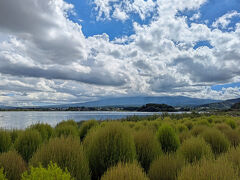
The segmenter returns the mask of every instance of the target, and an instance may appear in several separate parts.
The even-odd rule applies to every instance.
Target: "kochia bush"
[[[142,168],[136,163],[118,163],[118,165],[113,167],[109,168],[102,177],[101,180],[149,180],[149,179],[146,175]]]
[[[4,172],[8,180],[20,180],[21,176],[21,175],[26,169],[26,164],[20,155],[15,151],[8,151],[10,152],[2,153],[0,156],[0,167],[2,167],[4,168]]]
[[[169,125],[165,124],[161,126],[160,127],[157,132],[157,137],[159,142],[160,142],[163,152],[167,153],[168,152],[175,152],[180,145],[180,141],[179,138],[172,127]]]
[[[84,146],[86,151],[88,155],[90,167],[92,171],[92,179],[96,179],[100,178],[103,173],[110,167],[115,165],[119,162],[130,162],[134,160],[136,156],[136,152],[133,138],[128,129],[120,123],[114,122],[110,122],[101,127],[97,128],[92,131],[85,137],[84,142]]]
[[[5,130],[1,129],[0,130],[0,153],[5,152],[6,152],[10,149],[11,143],[11,137],[9,132]]]
[[[28,162],[30,158],[31,158],[33,154],[38,148],[42,142],[42,139],[40,133],[36,130],[26,130],[18,137],[15,143],[15,148],[19,154],[23,157],[24,160]]]
[[[143,131],[139,131],[134,134],[134,140],[136,148],[137,158],[141,165],[145,170],[147,172],[149,168],[151,162],[158,156],[162,153],[161,148],[161,146],[153,132],[149,130],[141,130]]]
[[[197,137],[194,137],[190,138],[185,141],[184,141],[179,150],[180,150],[180,152],[186,160],[188,162],[192,163],[196,161],[198,161],[203,158],[210,158],[213,156],[212,151],[210,145],[205,142],[204,139]]]
[[[30,161],[30,165],[34,166],[35,167],[39,165],[40,162],[43,166],[43,167],[47,168],[50,162],[57,163],[58,166],[63,169],[67,168],[67,170],[71,173],[72,177],[73,177],[77,178],[75,179],[90,180],[90,172],[87,158],[86,157],[79,139],[77,138],[70,137],[66,138],[62,137],[60,138],[56,138],[50,139],[48,143],[40,148],[33,156],[31,160]]]

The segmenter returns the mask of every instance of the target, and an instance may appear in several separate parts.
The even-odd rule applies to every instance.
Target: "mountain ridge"
[[[86,102],[84,103],[79,103],[69,104],[59,105],[47,106],[50,107],[63,107],[61,108],[68,107],[83,107],[81,106],[90,107],[94,107],[119,106],[140,106],[152,103],[157,104],[166,104],[172,106],[177,106],[181,107],[190,106],[196,106],[200,105],[205,104],[221,102],[217,100],[207,99],[192,98],[184,96],[133,96],[129,97],[125,97],[109,98],[104,98],[99,100]]]

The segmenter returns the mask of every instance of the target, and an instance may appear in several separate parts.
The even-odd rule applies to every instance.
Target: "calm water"
[[[89,112],[80,112],[72,111],[74,112],[65,111],[55,112],[57,111],[49,112],[38,112],[31,111],[27,112],[0,112],[0,128],[13,129],[11,128],[19,129],[23,129],[29,126],[30,125],[35,124],[39,122],[51,124],[49,125],[54,126],[59,122],[63,120],[74,119],[75,121],[79,121],[93,119],[100,120],[113,119],[117,119],[124,118],[128,116],[138,115],[140,116],[144,116],[156,114],[156,113],[134,112],[95,112],[97,111]]]

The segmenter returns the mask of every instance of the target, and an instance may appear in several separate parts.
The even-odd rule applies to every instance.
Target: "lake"
[[[11,129],[24,129],[29,126],[33,124],[35,124],[39,122],[43,123],[47,123],[53,127],[58,123],[64,120],[72,119],[78,122],[79,121],[94,119],[99,120],[113,119],[117,119],[124,118],[128,116],[132,116],[136,115],[141,116],[146,116],[156,114],[156,112],[127,112],[97,111],[88,112],[84,111],[85,112],[79,111],[43,111],[45,112],[32,111],[20,112],[22,111],[6,112],[2,111],[1,113],[0,111],[0,128]],[[157,113],[160,114],[162,113]]]

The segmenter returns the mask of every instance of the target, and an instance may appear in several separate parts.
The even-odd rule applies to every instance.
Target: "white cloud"
[[[193,15],[190,19],[192,21],[197,20],[201,17],[201,13],[199,12],[194,14]]]
[[[118,19],[122,21],[124,21],[128,19],[129,18],[127,14],[123,11],[120,10],[120,8],[116,8],[113,13],[113,18]]]
[[[106,96],[143,95],[183,95],[196,97],[220,99],[233,98],[239,96],[239,88],[228,88],[218,92],[210,89],[211,85],[237,82],[240,78],[240,25],[236,25],[236,30],[229,32],[224,32],[218,29],[213,30],[205,24],[195,23],[188,25],[186,17],[175,16],[178,12],[186,9],[198,10],[207,0],[164,0],[152,1],[136,0],[132,1],[104,0],[94,0],[98,14],[97,18],[109,19],[114,18],[124,21],[130,18],[130,13],[137,13],[143,19],[153,12],[154,16],[148,25],[141,25],[134,22],[134,34],[127,38],[127,36],[110,41],[106,33],[88,37],[83,36],[81,25],[71,22],[66,14],[73,12],[73,6],[61,0],[38,0],[34,1],[28,0],[20,3],[13,0],[7,1],[0,1],[0,97],[2,103],[14,105],[14,103],[27,104],[34,104],[38,102],[49,103],[82,102]],[[196,43],[204,40],[209,41],[213,48],[201,47],[193,49]],[[11,13],[17,9],[17,13]],[[9,17],[8,19],[2,17]]]
[[[222,16],[215,21],[212,25],[214,28],[223,28],[223,29],[227,28],[227,26],[231,23],[231,19],[236,16],[239,16],[240,18],[240,13],[237,12],[237,11],[234,11],[230,12]]]

